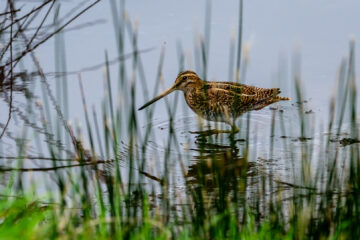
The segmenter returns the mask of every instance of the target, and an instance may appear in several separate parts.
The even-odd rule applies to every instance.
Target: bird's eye
[[[187,76],[183,76],[182,80],[186,80],[187,78]]]

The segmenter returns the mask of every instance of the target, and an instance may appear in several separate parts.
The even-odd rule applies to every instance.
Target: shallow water
[[[145,112],[137,112],[139,133],[143,137],[147,128],[151,126],[152,134],[146,145],[146,161],[144,169],[148,175],[159,178],[164,174],[165,158],[169,161],[175,191],[183,189],[185,184],[181,167],[177,159],[183,159],[187,174],[186,181],[196,181],[193,174],[201,160],[208,157],[198,153],[200,148],[207,153],[216,152],[218,159],[226,164],[226,156],[230,150],[234,159],[241,163],[245,149],[248,145],[250,162],[249,177],[261,177],[263,172],[270,168],[282,181],[294,181],[293,174],[299,166],[293,166],[288,160],[292,158],[298,159],[303,145],[322,146],[321,138],[325,136],[329,105],[329,98],[334,90],[337,71],[342,57],[348,53],[348,43],[351,36],[359,40],[358,24],[360,3],[356,1],[314,1],[305,3],[301,0],[290,2],[282,1],[248,1],[244,2],[243,31],[243,44],[248,61],[244,83],[264,87],[281,86],[283,96],[292,97],[292,101],[279,103],[262,110],[251,112],[249,130],[246,125],[248,115],[244,115],[238,120],[241,130],[235,137],[235,143],[230,141],[227,134],[207,138],[205,142],[189,132],[201,129],[197,116],[187,108],[182,94],[178,94],[173,126],[175,135],[173,140],[169,140],[170,123],[165,101],[161,100],[155,104],[153,118],[149,120]],[[141,54],[147,85],[152,96],[156,80],[157,67],[161,49],[165,47],[165,62],[162,70],[163,82],[157,92],[172,85],[179,70],[177,42],[180,42],[185,54],[185,68],[199,70],[194,59],[194,47],[199,45],[199,34],[204,35],[205,1],[167,1],[163,0],[151,5],[146,1],[127,1],[126,8],[131,20],[139,22],[138,45],[139,50],[153,48],[155,49]],[[110,59],[117,59],[116,39],[111,16],[111,7],[108,1],[103,1],[79,19],[79,23],[100,19],[106,21],[93,26],[74,31],[65,32],[67,70],[75,73],[87,67],[103,63],[106,50]],[[238,1],[213,2],[211,6],[211,26],[207,80],[229,80],[229,55],[231,39],[235,37],[238,18]],[[23,116],[29,108],[22,92],[16,92],[14,117],[7,131],[8,135],[0,140],[0,155],[14,157],[20,151],[16,144],[20,138],[28,141],[26,153],[32,156],[48,156],[39,110],[33,103],[33,114]],[[102,67],[91,71],[83,71],[82,76],[88,107],[94,106],[97,110],[98,120],[102,126],[101,109],[104,93],[104,72]],[[69,116],[66,120],[72,121],[74,128],[81,125],[86,147],[89,148],[85,121],[78,82],[76,74],[67,75],[69,87]],[[299,129],[298,106],[294,92],[293,73],[300,67],[305,97],[304,109],[309,122],[314,123],[315,129],[308,128],[306,134],[309,139],[301,142]],[[55,84],[63,79],[54,77],[54,42],[50,41],[35,51],[47,76],[55,95]],[[124,92],[117,86],[118,68],[116,63],[110,66],[113,91],[114,104],[127,107],[129,103]],[[123,123],[122,142],[119,147],[121,164],[125,176],[129,166],[128,157],[129,141],[126,130],[126,123]],[[52,168],[53,162],[36,159],[23,161],[20,168]],[[37,179],[37,184],[42,184],[45,179],[52,179],[51,171],[38,171],[24,174],[25,178]],[[142,91],[144,86],[137,75],[136,82],[136,106],[140,106],[148,100]],[[42,98],[39,79],[26,86],[35,93],[34,103]],[[2,94],[0,123],[5,124],[8,109],[8,105]],[[19,168],[15,160],[0,160],[3,168]],[[79,3],[69,1],[62,4],[61,12],[64,14]],[[128,85],[130,86],[132,65],[131,60],[126,60]],[[299,52],[301,56],[301,65],[293,65],[293,57]],[[54,110],[54,106],[50,104],[52,111],[52,123],[55,124],[58,118]],[[125,54],[133,51],[130,42],[126,39]],[[41,141],[38,145],[32,129],[38,129]],[[175,93],[165,98],[172,105],[175,100]],[[275,120],[274,136],[270,138],[273,115]],[[211,127],[229,128],[225,125],[209,123]],[[282,132],[280,124],[283,120],[286,131]],[[33,69],[31,62],[27,60],[29,71]],[[29,126],[28,132],[21,131],[24,126]],[[249,131],[248,142],[242,140]],[[73,152],[73,148],[64,146],[68,151]],[[51,186],[54,181],[44,181]],[[60,171],[66,176],[66,168]],[[47,185],[38,189],[52,188]],[[355,56],[359,56],[359,51],[357,47]],[[100,148],[96,147],[97,152],[100,156]],[[104,145],[103,141],[96,146]],[[53,134],[57,130],[53,126]]]

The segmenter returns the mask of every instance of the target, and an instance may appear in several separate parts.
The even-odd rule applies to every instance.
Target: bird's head
[[[175,84],[172,86],[175,87],[177,91],[178,90],[186,91],[188,89],[198,84],[202,81],[195,72],[191,71],[185,71],[180,73],[179,73],[175,81]]]
[[[168,89],[150,101],[145,104],[137,110],[141,110],[145,108],[153,103],[169,94],[174,91],[177,90],[187,91],[190,88],[197,84],[201,83],[202,80],[201,80],[195,72],[191,71],[186,71],[179,73],[176,79],[174,84]]]

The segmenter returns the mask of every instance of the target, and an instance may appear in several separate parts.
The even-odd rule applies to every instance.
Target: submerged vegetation
[[[110,0],[118,53],[118,58],[112,61],[105,52],[104,64],[77,72],[85,125],[85,129],[69,123],[69,101],[67,81],[70,74],[66,67],[64,32],[69,24],[101,1],[94,1],[87,6],[82,3],[60,18],[60,1],[48,0],[27,11],[16,6],[16,1],[8,0],[0,15],[0,98],[8,107],[7,119],[1,107],[0,164],[1,187],[0,204],[0,239],[82,238],[87,239],[306,239],[334,238],[345,239],[360,235],[359,219],[360,215],[360,176],[357,111],[357,92],[355,74],[355,41],[350,41],[349,56],[340,63],[335,90],[329,102],[329,115],[327,124],[320,128],[312,118],[311,111],[306,110],[300,71],[295,70],[292,79],[296,95],[290,107],[270,108],[269,131],[260,137],[266,136],[265,146],[252,124],[257,112],[244,114],[237,122],[239,133],[211,135],[188,133],[195,126],[196,130],[205,130],[215,126],[200,120],[175,117],[178,101],[166,102],[167,121],[161,125],[152,120],[155,115],[153,105],[144,112],[138,112],[139,102],[135,99],[139,90],[147,101],[159,92],[162,76],[165,48],[161,48],[155,86],[151,95],[140,55],[147,50],[138,49],[137,28],[125,14],[125,1]],[[104,93],[101,110],[88,106],[82,71],[99,69],[104,68]],[[229,77],[238,81],[244,80],[247,62],[242,60],[242,1],[240,1],[237,44],[231,43]],[[206,1],[205,33],[194,53],[197,72],[206,80],[210,35],[211,1]],[[55,40],[55,73],[45,73],[33,52],[50,38]],[[114,88],[110,64],[117,64],[118,89]],[[184,70],[184,53],[178,44],[179,71]],[[25,125],[15,136],[11,123],[15,119]],[[7,142],[12,140],[17,155],[9,155]],[[154,147],[160,140],[166,143],[162,149]],[[293,68],[298,69],[299,59],[296,55]],[[289,108],[295,109],[298,113],[288,116]],[[257,151],[265,152],[266,158],[258,157]],[[26,69],[30,62],[35,71]],[[55,84],[49,83],[49,78],[57,80]],[[215,123],[217,129],[225,126]],[[38,172],[46,173],[38,178]],[[180,133],[179,123],[183,124]]]

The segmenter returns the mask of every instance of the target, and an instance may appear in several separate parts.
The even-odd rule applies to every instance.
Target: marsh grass
[[[166,52],[165,47],[161,47],[154,89],[148,89],[147,82],[152,80],[145,74],[138,43],[137,27],[125,13],[125,1],[110,0],[119,59],[124,59],[127,37],[133,52],[129,61],[119,61],[117,71],[118,87],[115,93],[108,54],[104,52],[104,93],[101,110],[88,106],[81,72],[77,73],[86,130],[68,123],[68,100],[66,75],[57,76],[56,94],[54,96],[39,63],[35,64],[41,80],[42,98],[38,101],[30,94],[25,95],[28,107],[25,112],[14,106],[11,113],[31,126],[23,129],[16,143],[18,155],[11,158],[15,164],[1,166],[0,171],[9,173],[0,198],[0,237],[13,238],[111,239],[263,239],[348,238],[359,235],[359,156],[356,112],[357,92],[355,82],[355,41],[350,42],[349,57],[340,63],[337,90],[330,99],[329,118],[326,135],[316,140],[314,123],[305,112],[303,87],[300,71],[300,57],[295,55],[293,78],[297,116],[300,128],[295,142],[288,137],[292,129],[286,122],[286,111],[272,110],[270,121],[269,144],[260,149],[250,147],[252,135],[258,135],[252,128],[252,113],[248,114],[237,122],[240,134],[227,136],[197,136],[189,141],[195,141],[195,149],[186,149],[186,153],[173,156],[174,152],[183,152],[176,125],[177,96],[173,102],[165,100],[168,120],[163,151],[150,151],[149,143],[157,140],[152,119],[155,113],[152,105],[143,113],[137,113],[136,91],[141,91],[146,101],[157,94],[163,81],[162,70]],[[245,82],[246,60],[242,64],[242,18],[243,4],[240,0],[238,38],[230,41],[229,76],[237,81]],[[194,57],[199,71],[205,79],[207,74],[210,44],[211,1],[206,1],[205,37],[199,37]],[[28,184],[23,174],[31,169],[24,165],[28,160],[44,162],[49,160],[46,171],[51,171],[52,183],[45,183],[45,195],[39,197],[36,190],[40,183]],[[5,49],[0,58],[6,77],[0,79],[2,85],[15,86],[13,74],[17,62],[11,61],[10,53],[14,34],[10,29],[9,48]],[[66,63],[64,34],[59,30],[55,36],[55,59],[57,72],[66,72]],[[274,166],[284,160],[290,165],[290,178],[283,180]],[[276,159],[275,139],[278,130],[282,135],[281,141],[287,159]],[[64,21],[59,18],[60,4],[47,8],[54,14],[53,25],[60,30]],[[251,151],[267,151],[269,164],[259,165]],[[27,139],[30,132],[34,134],[38,156],[30,156]],[[1,37],[6,39],[9,27],[17,25],[5,19],[1,21]],[[178,42],[179,71],[184,69],[185,56]],[[16,13],[10,1],[2,16]],[[10,104],[9,93],[0,88],[1,97]],[[144,128],[140,124],[139,118],[143,114],[148,121]],[[157,171],[150,171],[150,163],[157,158],[161,159],[153,163]],[[206,129],[210,126],[199,121],[198,129]],[[343,137],[343,131],[350,131],[350,138]],[[30,83],[35,84],[35,79],[30,78]],[[178,188],[179,178],[183,187]],[[191,127],[185,122],[185,130]],[[0,145],[1,154],[5,149]],[[4,126],[4,131],[11,131]]]

